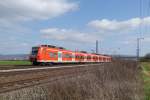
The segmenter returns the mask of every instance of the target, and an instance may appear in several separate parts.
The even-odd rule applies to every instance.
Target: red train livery
[[[74,51],[67,50],[61,47],[58,47],[50,45],[39,45],[41,46],[33,47],[32,46],[32,51],[30,56],[30,60],[33,64],[34,65],[44,64],[45,66],[45,64],[62,63],[78,63],[85,62],[83,63],[90,62],[111,62],[111,58],[112,57],[98,54],[93,54],[84,52]]]

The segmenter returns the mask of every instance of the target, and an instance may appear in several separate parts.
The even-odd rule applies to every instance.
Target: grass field
[[[27,61],[19,60],[9,60],[11,61],[7,60],[3,61],[1,59],[0,64],[1,65],[31,65],[31,62]]]
[[[150,100],[150,62],[142,62],[143,73],[144,83],[145,96],[145,100]]]

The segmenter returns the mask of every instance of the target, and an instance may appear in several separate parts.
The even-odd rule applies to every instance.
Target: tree
[[[150,53],[146,54],[143,58],[142,56],[141,61],[150,61]]]

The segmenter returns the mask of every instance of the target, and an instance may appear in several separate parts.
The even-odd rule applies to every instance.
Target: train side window
[[[72,58],[72,54],[64,54],[63,57],[66,58]]]
[[[77,55],[75,56],[77,60],[78,59],[81,57]]]
[[[51,58],[57,58],[57,53],[53,52],[50,52],[49,54]]]
[[[94,60],[98,60],[98,57],[94,56],[93,58]]]
[[[105,61],[105,58],[103,58],[103,61]]]
[[[95,60],[96,58],[94,55],[93,59]]]
[[[90,60],[91,58],[91,56],[87,56],[87,59]]]
[[[67,58],[72,58],[72,54],[67,54]]]
[[[78,56],[79,59],[81,59],[81,56]]]
[[[98,60],[98,57],[96,57],[96,60]]]
[[[102,60],[101,56],[100,58],[99,56],[99,60]]]
[[[80,59],[84,59],[84,56],[80,56]]]
[[[75,54],[75,58],[78,58],[77,54],[76,56]]]
[[[82,56],[80,56],[80,59],[82,59]]]

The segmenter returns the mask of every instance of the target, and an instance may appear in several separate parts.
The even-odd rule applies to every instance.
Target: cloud
[[[136,39],[132,40],[126,40],[121,42],[122,44],[127,45],[131,45],[136,44],[137,40],[136,42]]]
[[[118,32],[123,31],[127,31],[134,30],[138,28],[139,28],[140,25],[150,25],[150,17],[147,17],[143,18],[134,18],[127,20],[123,21],[111,20],[106,19],[98,20],[94,20],[88,23],[89,26],[96,29],[100,31],[107,32],[116,32],[116,31]]]
[[[65,29],[53,28],[49,28],[47,29],[43,29],[39,31],[42,33],[42,37],[45,38],[57,40],[62,41],[77,42],[91,43],[96,42],[94,41],[98,39],[98,36],[95,35],[97,34],[88,33],[80,32],[69,29]]]
[[[67,12],[77,9],[78,7],[77,3],[73,2],[69,2],[69,0],[4,0],[0,2],[0,18],[2,22],[2,20],[15,21],[19,21],[34,20],[38,19],[39,20],[44,19],[48,19],[59,16]]]
[[[60,16],[68,12],[70,12],[77,9],[78,8],[78,4],[77,3],[70,0],[5,0],[3,1],[1,0],[0,5],[0,32],[3,33],[23,33],[26,31],[28,31],[32,30],[24,25],[27,25],[23,23],[30,21],[30,23],[32,24],[31,20],[32,21],[39,20],[45,20],[50,19],[55,17]]]
[[[27,38],[30,33],[30,36],[36,37],[37,35],[33,34],[37,31],[29,26],[31,26],[35,23],[34,22],[38,20],[39,21],[48,20],[57,17],[62,16],[62,15],[73,11],[78,9],[78,2],[77,2],[73,0],[1,0],[0,5],[0,43],[1,47],[0,49],[0,53],[9,53],[10,48],[12,52],[10,53],[17,53],[27,51],[31,48],[31,45],[38,44],[42,43],[41,42],[37,43],[35,43],[35,40],[39,41],[40,37],[34,38],[31,39]],[[23,51],[21,48],[20,48],[18,47],[24,47]],[[13,38],[10,37],[15,37]]]

